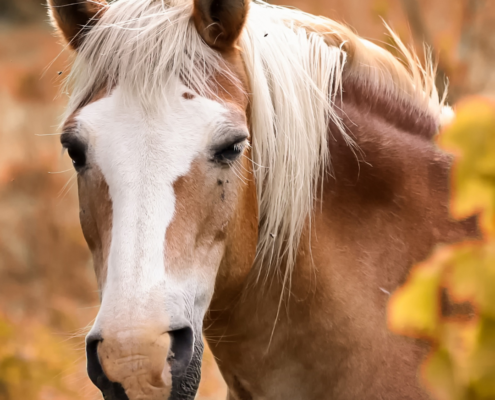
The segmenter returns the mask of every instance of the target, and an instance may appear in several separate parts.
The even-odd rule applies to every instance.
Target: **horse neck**
[[[340,376],[349,389],[346,398],[360,398],[359,387],[373,375],[375,384],[385,386],[393,398],[404,390],[402,382],[411,382],[407,398],[425,398],[421,389],[416,386],[416,371],[424,349],[388,332],[385,312],[389,294],[404,282],[411,266],[425,258],[438,242],[452,242],[474,232],[474,222],[454,223],[448,216],[448,176],[450,165],[449,156],[438,151],[431,140],[436,130],[436,121],[425,112],[404,103],[390,101],[385,94],[367,91],[352,82],[345,87],[341,103],[335,105],[358,148],[351,148],[333,125],[329,127],[331,161],[331,173],[325,179],[319,203],[315,205],[315,214],[303,235],[289,289],[284,287],[283,270],[271,279],[248,287],[249,275],[232,290],[218,285],[206,323],[206,336],[230,387],[239,386],[234,370],[244,379],[244,386],[265,393],[269,399],[271,371],[289,365],[312,365],[312,375]],[[306,388],[297,378],[304,380],[304,371],[292,376],[299,386],[291,389],[304,391],[306,398],[334,398],[327,383],[320,389],[314,380]],[[242,359],[247,355],[264,362],[247,364]],[[281,393],[286,389],[279,387],[273,391]],[[280,303],[283,288],[287,294]],[[378,365],[386,357],[386,366]]]
[[[358,220],[345,220],[344,216],[350,214],[357,215],[364,210],[365,214],[376,209],[387,213],[395,195],[400,194],[409,197],[407,189],[400,181],[405,173],[415,178],[424,173],[408,161],[427,157],[435,152],[431,139],[436,131],[436,121],[427,112],[353,80],[348,80],[344,86],[342,99],[335,105],[350,136],[357,145],[353,148],[342,136],[337,126],[329,125],[329,143],[331,158],[330,173],[326,176],[319,202],[315,206],[315,215],[307,223],[301,239],[295,267],[290,279],[286,279],[284,265],[267,276],[265,271],[270,271],[269,266],[260,264],[252,268],[246,268],[246,258],[239,260],[228,256],[226,262],[230,267],[244,272],[229,274],[229,280],[221,277],[217,284],[210,314],[211,318],[218,310],[231,321],[231,315],[258,314],[260,307],[266,317],[263,326],[271,319],[273,326],[276,316],[294,307],[290,304],[318,295],[319,291],[326,291],[322,277],[327,260],[318,258],[322,248],[339,247],[337,235],[333,228],[341,225],[352,231],[368,227],[363,215],[363,227]],[[439,191],[447,191],[446,173],[449,163],[447,157],[439,155]],[[236,238],[231,241],[236,249],[232,254],[240,252]],[[253,186],[247,191],[253,195],[246,203],[254,200]],[[236,218],[242,219],[247,217],[241,213]],[[323,258],[329,252],[323,251]]]

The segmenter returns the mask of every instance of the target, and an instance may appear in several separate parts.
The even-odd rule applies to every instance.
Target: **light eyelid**
[[[247,127],[244,123],[237,123],[237,121],[225,120],[217,124],[215,135],[214,135],[218,141],[226,140],[223,138],[226,138],[234,136],[238,136],[239,138],[244,137],[249,138],[250,136],[249,131]]]
[[[62,146],[66,147],[65,145],[79,136],[80,128],[80,123],[77,121],[73,120],[69,122],[71,123],[67,123],[63,126],[62,133],[60,139]]]

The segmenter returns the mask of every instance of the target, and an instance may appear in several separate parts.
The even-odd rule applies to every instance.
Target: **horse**
[[[228,400],[328,399],[337,400],[429,399],[418,377],[418,367],[430,347],[424,341],[395,335],[387,329],[386,306],[390,294],[405,281],[412,265],[426,257],[438,243],[451,243],[476,233],[474,221],[453,221],[448,212],[450,156],[436,147],[434,137],[452,114],[435,87],[435,69],[431,62],[422,65],[413,51],[407,49],[392,32],[403,61],[335,21],[254,0],[77,0],[48,0],[52,21],[75,57],[67,85],[71,95],[61,129],[61,142],[71,158],[77,173],[81,226],[93,259],[101,300],[100,310],[86,339],[88,376],[108,400],[194,399],[198,388],[205,336],[228,387]]]

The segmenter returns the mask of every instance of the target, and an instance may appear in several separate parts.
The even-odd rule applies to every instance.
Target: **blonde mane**
[[[284,283],[289,283],[303,229],[310,221],[318,189],[331,164],[327,141],[329,122],[334,123],[352,147],[352,141],[346,133],[334,101],[341,96],[343,82],[347,79],[354,79],[430,115],[440,122],[442,103],[435,88],[433,67],[429,64],[423,69],[413,53],[407,50],[395,35],[394,39],[403,55],[403,64],[382,48],[360,38],[345,26],[328,19],[285,8],[272,6],[260,1],[254,1],[239,44],[250,81],[251,103],[252,154],[259,206],[258,279],[266,270],[264,279],[285,262]],[[129,98],[138,99],[150,113],[160,105],[170,77],[179,76],[200,94],[214,93],[213,76],[220,72],[235,81],[219,55],[205,44],[191,21],[192,0],[118,0],[110,4],[98,23],[87,35],[75,61],[69,80],[72,94],[67,113],[71,114],[98,92],[118,84]]]

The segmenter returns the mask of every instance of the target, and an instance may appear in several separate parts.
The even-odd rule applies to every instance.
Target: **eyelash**
[[[231,144],[216,152],[214,156],[214,161],[220,163],[227,164],[231,164],[237,160],[244,150],[246,146],[246,141],[245,140]]]

